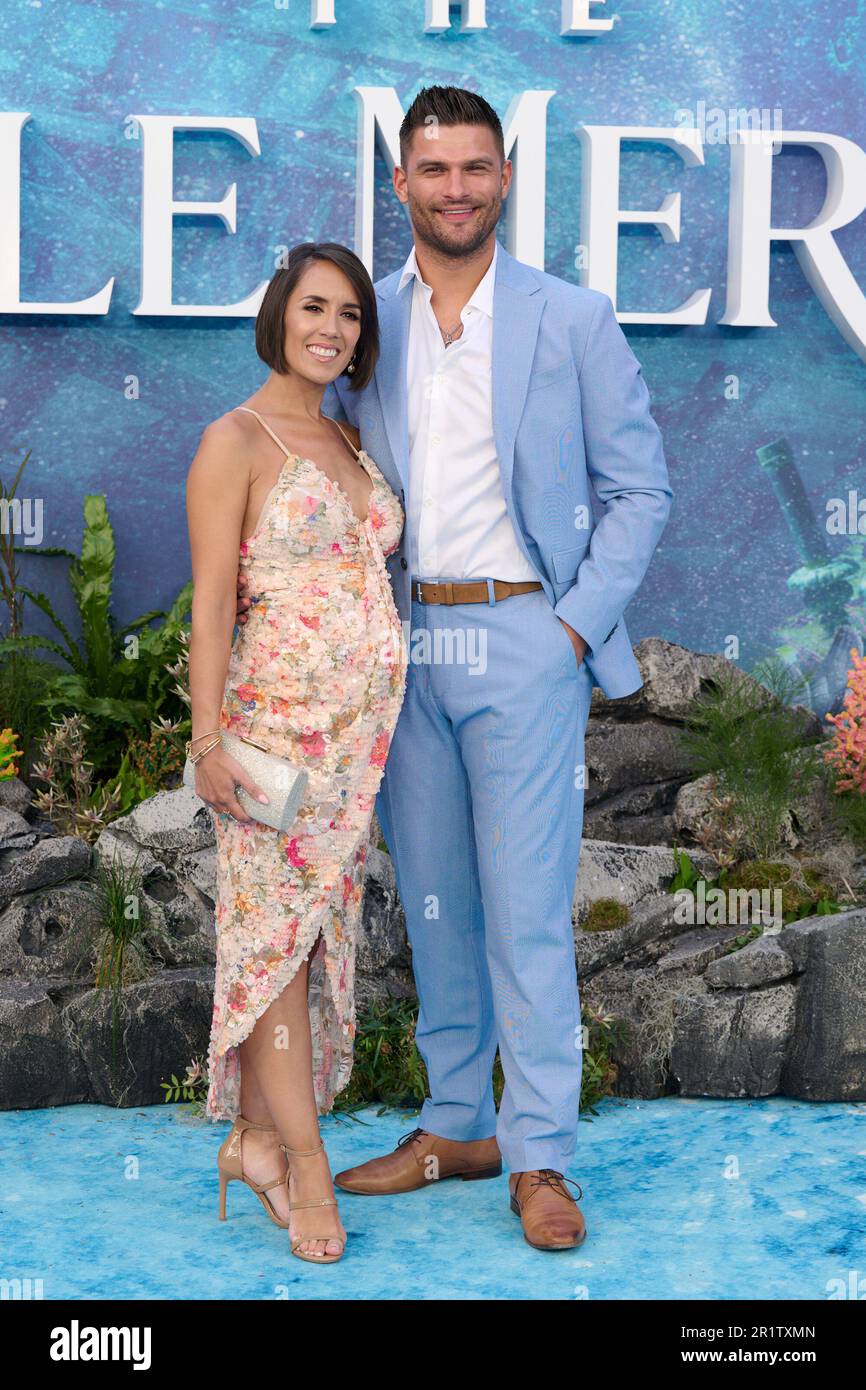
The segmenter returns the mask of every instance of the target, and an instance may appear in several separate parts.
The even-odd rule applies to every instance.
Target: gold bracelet
[[[186,752],[188,757],[190,755],[193,745],[203,740],[203,739],[214,735],[221,734],[222,730],[220,729],[216,729],[203,734],[202,734],[190,739],[186,744]]]
[[[195,765],[205,756],[216,747],[221,745],[221,738],[216,738],[213,742],[209,744],[203,749],[198,751],[193,755],[188,755],[191,762]]]

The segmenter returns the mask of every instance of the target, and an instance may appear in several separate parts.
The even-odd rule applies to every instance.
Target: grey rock
[[[84,841],[74,836],[59,836],[38,841],[33,847],[23,851],[12,850],[0,853],[0,910],[17,895],[53,885],[86,873],[91,861],[90,850]]]
[[[135,842],[128,833],[121,828],[128,824],[129,818],[123,817],[111,823],[102,830],[93,847],[95,859],[108,870],[114,867],[121,867],[130,872],[143,875],[160,870],[164,867],[162,860],[155,854]]]
[[[796,792],[783,811],[778,831],[780,843],[793,851],[808,846],[813,853],[828,844],[845,838],[835,825],[833,795],[826,783],[803,778],[805,790]],[[713,798],[717,793],[717,776],[709,773],[681,785],[676,794],[673,811],[673,821],[678,837],[698,838],[711,815]],[[792,762],[802,768],[813,758],[813,748],[796,749],[791,755]]]
[[[91,1099],[86,1074],[77,1050],[72,1047],[60,1013],[42,983],[12,979],[0,979],[0,1110],[40,1108],[78,1103]]]
[[[780,943],[777,935],[765,936],[758,938],[741,949],[712,962],[704,973],[704,979],[711,988],[751,988],[772,983],[795,974],[793,959]]]
[[[11,849],[28,849],[36,843],[36,834],[23,816],[13,810],[0,806],[0,852]]]
[[[682,721],[687,717],[693,700],[729,665],[725,658],[717,654],[700,653],[659,638],[646,638],[634,648],[644,685],[632,695],[614,702],[593,698],[592,712],[606,713],[608,705],[613,705],[619,718],[640,718],[651,715],[670,720]]]
[[[209,810],[190,788],[182,787],[174,790],[160,792],[138,806],[126,816],[112,823],[113,830],[127,836],[138,845],[151,850],[156,854],[189,854],[214,844],[214,834]]]
[[[167,970],[152,978],[122,989],[117,1046],[112,1054],[112,1002],[110,990],[89,990],[62,1009],[63,1022],[87,1078],[88,1099],[100,1104],[122,1106],[157,1104],[165,1099],[160,1082],[170,1082],[171,1074],[182,1076],[194,1056],[207,1057],[213,1002],[213,971],[207,968]]]
[[[211,846],[196,848],[203,827],[195,819],[199,812],[194,810],[192,831],[185,842],[182,832],[167,835],[164,842],[150,846],[133,840],[133,833],[141,833],[142,820],[147,834],[152,824],[147,816],[135,819],[135,812],[114,822],[102,832],[95,846],[96,857],[107,867],[118,864],[140,879],[141,907],[150,922],[149,948],[168,965],[178,968],[212,963],[214,959],[215,852]],[[167,815],[164,804],[158,815],[164,827],[175,815],[175,827],[182,818],[173,811]],[[158,797],[178,797],[178,792],[159,793]],[[171,806],[183,811],[183,803],[173,802]],[[191,849],[183,850],[183,843],[191,845]],[[138,810],[151,805],[147,801]]]
[[[101,922],[100,902],[95,887],[85,881],[73,881],[15,898],[0,915],[0,974],[36,979],[60,976],[71,976],[90,965]]]
[[[717,960],[742,932],[743,928],[735,923],[718,928],[705,926],[688,931],[678,938],[674,947],[656,961],[656,968],[659,973],[674,971],[686,971],[692,974],[702,974],[711,963]]]
[[[609,931],[585,931],[578,922],[574,931],[576,962],[580,980],[587,980],[626,959],[641,965],[653,947],[664,952],[666,942],[686,929],[675,923],[673,914],[674,900],[669,893],[656,894],[631,908],[629,921],[622,926]]]
[[[573,915],[576,921],[583,922],[593,901],[600,898],[613,898],[627,905],[633,905],[667,887],[675,873],[673,850],[669,845],[640,846],[607,841],[585,840],[582,845],[573,903]],[[690,852],[691,861],[700,872],[711,874],[714,870],[712,858],[701,851]]]
[[[652,720],[630,721],[626,722],[609,719],[593,718],[587,725],[584,750],[587,769],[586,804],[590,807],[630,788],[643,788],[650,784],[681,782],[693,777],[693,766],[681,746],[679,732],[675,726]],[[626,799],[625,814],[635,814],[639,805],[630,807]],[[672,801],[674,795],[668,792],[668,802]]]
[[[217,872],[217,859],[215,847],[209,847],[183,857],[176,866],[178,875],[187,881],[212,904],[216,902],[217,892],[216,876]]]
[[[643,640],[635,648],[635,654],[643,680],[643,686],[633,695],[610,702],[598,690],[594,691],[591,714],[625,720],[642,719],[650,716],[682,724],[689,717],[693,701],[715,683],[723,673],[733,672],[735,679],[749,688],[759,706],[773,699],[769,691],[751,676],[719,654],[696,652],[663,639],[651,637]],[[816,742],[826,732],[815,712],[799,706],[793,706],[802,723],[803,742]]]
[[[831,916],[816,917],[794,924],[780,933],[779,943],[803,969],[798,991],[796,1028],[781,1076],[786,1094],[809,1100],[866,1101],[866,909],[862,908]]]
[[[415,991],[405,919],[397,890],[393,865],[389,855],[376,848],[372,835],[367,852],[361,927],[356,949],[355,978],[356,1007],[363,1010],[373,999],[401,998],[412,997]]]
[[[628,787],[601,800],[585,805],[583,834],[587,838],[646,845],[670,844],[674,840],[673,807],[681,782],[672,780],[652,783],[639,787]]]
[[[712,991],[683,1000],[676,1014],[670,1054],[670,1072],[683,1095],[728,1097],[767,1096],[780,1092],[786,1055],[794,1034],[798,986],[787,982],[750,990]]]
[[[626,1034],[611,1047],[610,1056],[616,1068],[615,1094],[627,1097],[655,1098],[678,1090],[669,1073],[669,1057],[676,1013],[683,999],[706,992],[701,977],[682,979],[675,975],[660,976],[651,968],[634,968],[625,960],[590,979],[581,993],[584,1004],[598,1013],[612,1015]]]
[[[21,779],[16,776],[11,778],[0,781],[0,807],[13,812],[27,818],[33,811],[31,791]]]

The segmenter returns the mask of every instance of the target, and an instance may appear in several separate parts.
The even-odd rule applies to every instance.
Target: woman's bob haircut
[[[379,354],[379,328],[375,291],[369,275],[361,260],[349,249],[338,243],[301,243],[289,252],[286,266],[276,271],[268,285],[256,318],[255,343],[257,354],[263,362],[278,374],[285,375],[289,370],[284,353],[284,317],[287,302],[305,269],[314,261],[328,261],[338,268],[350,282],[361,311],[361,330],[354,356],[354,372],[348,375],[351,390],[364,388],[371,380]]]

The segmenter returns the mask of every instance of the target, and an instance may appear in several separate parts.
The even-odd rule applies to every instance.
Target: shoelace
[[[427,1133],[423,1128],[417,1128],[398,1139],[397,1149],[408,1143],[412,1142],[417,1137]]]
[[[568,1178],[556,1170],[546,1169],[539,1171],[530,1184],[530,1190],[526,1200],[531,1196],[533,1191],[544,1186],[548,1186],[570,1200],[575,1202],[581,1199],[583,1194],[579,1184]],[[576,1188],[579,1194],[577,1198],[571,1197],[565,1186],[567,1182]],[[514,1188],[516,1197],[520,1179]]]

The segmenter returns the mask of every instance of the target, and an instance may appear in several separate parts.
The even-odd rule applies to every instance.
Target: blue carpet
[[[650,1102],[606,1100],[595,1120],[580,1124],[578,1155],[569,1175],[581,1182],[588,1237],[577,1251],[538,1253],[523,1241],[519,1220],[508,1208],[507,1178],[472,1183],[452,1181],[402,1197],[370,1198],[340,1194],[341,1215],[350,1240],[341,1263],[314,1269],[288,1255],[287,1234],[269,1222],[255,1196],[235,1182],[228,1187],[228,1222],[217,1221],[216,1151],[229,1127],[192,1120],[181,1106],[119,1111],[93,1105],[0,1114],[0,1278],[41,1279],[44,1299],[472,1299],[826,1299],[862,1267],[866,1236],[866,1104],[807,1104],[776,1098],[760,1102],[669,1099]],[[389,1149],[416,1123],[412,1114],[367,1110],[355,1121],[330,1117],[321,1125],[334,1171]]]

